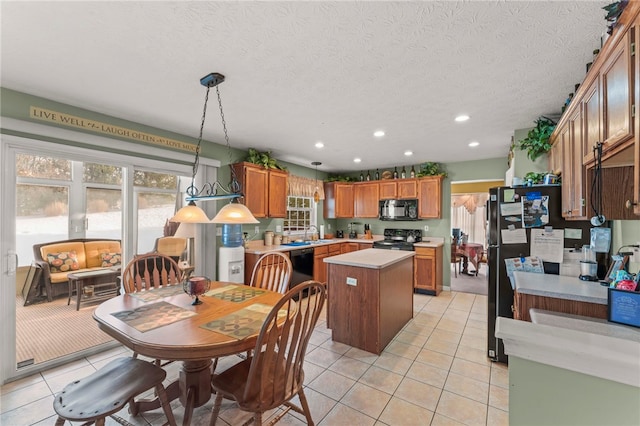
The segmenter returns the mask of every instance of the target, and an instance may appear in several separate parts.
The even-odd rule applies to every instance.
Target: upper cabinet
[[[279,218],[286,217],[287,184],[288,174],[284,171],[272,169],[267,170],[260,166],[252,163],[243,162],[231,165],[242,188],[244,196],[241,200],[249,209],[256,218],[264,218],[268,217]]]
[[[640,102],[640,61],[636,52],[640,37],[640,2],[629,2],[619,19],[616,27],[602,49],[558,124],[551,138],[554,144],[549,159],[550,168],[555,171],[561,163],[563,194],[562,212],[565,217],[575,219],[587,219],[595,214],[593,206],[603,205],[600,214],[611,220],[639,219],[640,215],[640,179],[639,160],[640,154],[639,115],[635,111]],[[594,184],[597,180],[597,148],[600,143],[602,150],[602,175],[603,188],[601,200],[591,199]],[[562,147],[562,158],[560,161],[560,147]]]
[[[353,184],[341,182],[328,182],[324,184],[325,195],[324,206],[324,218],[354,218],[354,193]]]
[[[354,184],[354,216],[360,218],[377,218],[379,214],[378,210],[379,190],[379,184],[376,182],[362,182]]]
[[[431,176],[418,179],[419,218],[424,219],[438,219],[442,217],[442,186],[443,176]]]
[[[388,199],[418,199],[419,205],[419,219],[437,219],[442,217],[442,176],[432,176],[422,178],[373,181],[356,183],[334,182],[325,183],[324,218],[379,218],[379,200]]]

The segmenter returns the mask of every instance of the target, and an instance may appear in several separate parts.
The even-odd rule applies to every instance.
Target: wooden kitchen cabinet
[[[418,185],[416,179],[400,179],[396,180],[384,181],[379,182],[379,200],[394,199],[414,199],[418,197]]]
[[[586,220],[586,199],[584,187],[585,181],[585,169],[583,165],[583,157],[582,153],[583,141],[583,129],[582,110],[579,105],[573,115],[569,117],[568,126],[568,134],[564,141],[565,147],[563,154],[563,158],[564,162],[563,167],[565,174],[563,178],[563,195],[568,203],[565,218],[575,220]],[[565,177],[570,182],[564,182]]]
[[[443,176],[431,176],[417,179],[418,184],[419,218],[424,219],[438,219],[442,217],[442,186]]]
[[[325,198],[323,205],[324,213],[325,218],[354,218],[354,189],[353,184],[338,182],[327,182],[324,184]]]
[[[563,147],[561,142],[558,137],[552,142],[552,146],[548,156],[548,169],[553,173],[557,175],[562,174],[563,163]]]
[[[419,291],[438,296],[443,289],[443,246],[438,247],[415,247],[414,268],[414,288]]]
[[[249,209],[256,218],[275,217],[286,217],[286,209],[287,197],[286,190],[288,175],[286,172],[279,170],[268,170],[258,165],[245,162],[233,164],[232,167],[241,186],[244,196],[241,200]]]
[[[544,310],[603,319],[607,319],[607,305],[580,301],[520,293],[516,290],[514,293],[514,303],[513,307],[514,319],[531,322],[530,313],[530,309],[534,308]]]
[[[314,259],[313,278],[314,280],[322,283],[326,283],[327,279],[327,264],[322,260],[325,258],[341,254],[341,243],[319,246],[314,247]]]
[[[341,243],[341,254],[347,253],[360,250],[360,245],[359,243],[351,242],[343,242],[345,243]]]
[[[378,218],[379,214],[378,210],[379,206],[378,204],[379,198],[379,184],[376,182],[365,182],[353,184],[354,192],[353,198],[354,200],[354,213],[356,218]]]
[[[640,46],[640,2],[629,2],[621,15],[613,32],[603,47],[569,106],[561,118],[551,138],[561,143],[562,134],[569,132],[569,136],[564,135],[562,170],[563,199],[562,212],[568,218],[587,218],[593,215],[592,203],[600,204],[599,200],[590,200],[593,190],[596,161],[594,150],[598,143],[602,144],[602,174],[603,190],[601,214],[610,220],[638,219],[640,215],[640,154],[639,115],[635,111],[640,102],[640,55],[636,54],[636,46]],[[583,167],[579,170],[576,159],[579,153]],[[578,192],[582,197],[583,203],[578,205]],[[568,192],[574,192],[575,197],[570,197]],[[583,124],[577,125],[580,117]],[[570,163],[572,168],[565,169]],[[578,212],[577,207],[583,208]]]

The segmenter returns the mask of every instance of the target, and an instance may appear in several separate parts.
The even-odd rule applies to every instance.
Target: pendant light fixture
[[[316,185],[315,190],[313,196],[315,204],[316,203],[318,203],[320,198],[318,186],[317,175],[317,170],[318,166],[322,164],[321,162],[315,161],[311,163],[315,168],[315,181]]]
[[[200,79],[200,83],[207,88],[205,98],[199,134],[192,171],[191,185],[186,189],[188,205],[180,209],[171,220],[175,222],[196,223],[212,223],[227,224],[260,223],[251,213],[247,207],[237,202],[239,198],[243,196],[240,185],[237,179],[235,172],[231,166],[232,162],[232,155],[218,85],[225,80],[225,76],[218,73],[211,73]],[[203,137],[203,133],[209,96],[209,92],[212,87],[216,87],[216,92],[229,160],[229,164],[231,172],[231,182],[227,189],[217,181],[213,183],[205,183],[200,190],[195,185],[195,177],[198,171],[200,150]],[[219,199],[230,199],[231,203],[223,207],[218,213],[214,219],[210,221],[205,212],[194,203],[196,201],[221,200]],[[223,226],[223,234],[225,230]]]

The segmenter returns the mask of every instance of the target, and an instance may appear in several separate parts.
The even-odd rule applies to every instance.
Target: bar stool
[[[95,422],[97,426],[105,425],[105,419],[108,415],[121,424],[130,424],[123,419],[113,414],[119,411],[129,402],[134,403],[134,397],[154,387],[156,391],[169,425],[177,425],[171,409],[166,391],[162,383],[166,376],[166,372],[162,368],[151,363],[134,358],[119,358],[110,362],[102,368],[87,377],[68,384],[55,398],[53,405],[54,409],[58,416],[55,426],[63,426],[66,420],[73,421]]]

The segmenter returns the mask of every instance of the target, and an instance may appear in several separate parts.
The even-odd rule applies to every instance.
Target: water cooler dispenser
[[[219,281],[223,281],[237,283],[244,283],[244,268],[245,264],[244,260],[245,252],[243,245],[238,247],[219,247],[219,254],[218,266],[219,272]]]

